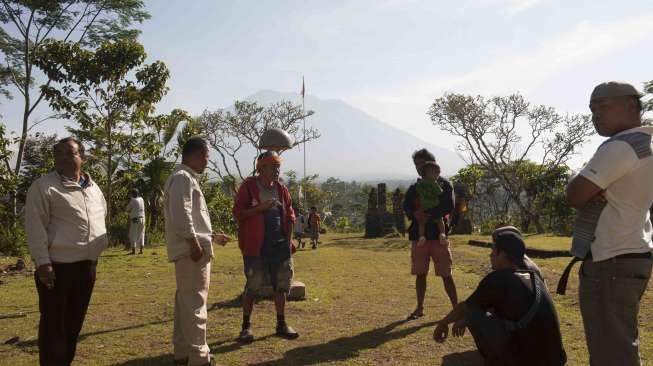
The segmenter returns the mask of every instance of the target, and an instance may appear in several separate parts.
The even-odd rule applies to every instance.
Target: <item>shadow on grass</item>
[[[212,354],[217,355],[224,354],[236,351],[244,347],[249,347],[253,344],[266,340],[275,336],[274,334],[269,334],[262,337],[256,337],[252,344],[246,345],[244,345],[238,342],[234,339],[215,343],[209,345]]]
[[[162,355],[146,358],[135,359],[123,362],[113,364],[113,366],[143,366],[150,365],[154,366],[167,365],[173,365],[174,358],[172,354],[165,354],[167,355]]]
[[[219,309],[227,309],[238,308],[242,307],[242,297],[241,295],[237,295],[237,296],[230,300],[226,300],[214,303],[208,307],[208,312],[213,311]]]
[[[110,333],[125,331],[144,327],[154,325],[169,323],[173,322],[173,319],[168,319],[146,323],[111,329],[97,331],[88,333],[80,334],[78,341],[79,342],[89,337]],[[208,312],[222,308],[238,308],[242,306],[242,300],[241,296],[238,296],[233,299],[215,303],[208,308]],[[32,339],[16,343],[15,346],[19,348],[24,352],[31,353],[37,353],[39,350],[34,348],[38,346],[38,339]],[[36,313],[39,311],[33,311],[29,313]]]
[[[334,238],[330,240],[333,242],[345,241],[350,240],[356,240],[367,239],[363,236],[352,236],[350,237]]]
[[[337,338],[326,343],[295,348],[284,353],[283,359],[252,364],[252,366],[273,366],[294,365],[298,366],[319,364],[329,362],[344,361],[358,356],[362,350],[376,348],[387,342],[397,339],[403,338],[418,331],[423,328],[435,325],[435,322],[424,323],[400,330],[394,329],[407,321],[401,320],[389,324],[383,327],[364,332],[354,336]]]
[[[93,332],[81,334],[78,338],[78,343],[89,337],[103,334],[123,331],[145,327],[145,326],[156,325],[172,322],[174,319],[168,319],[147,323],[141,324],[118,328],[113,329],[103,330]],[[38,352],[38,348],[33,352],[29,350],[38,346],[38,339],[33,339],[25,341],[16,343],[16,347],[20,348],[24,352],[31,353]]]
[[[485,363],[481,355],[478,351],[467,351],[459,353],[454,353],[443,356],[441,366],[481,366]]]

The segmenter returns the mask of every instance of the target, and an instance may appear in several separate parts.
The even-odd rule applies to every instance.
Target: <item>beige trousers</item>
[[[188,256],[180,258],[175,261],[175,269],[177,289],[175,297],[173,341],[175,359],[188,359],[188,365],[201,365],[210,362],[210,349],[206,341],[207,317],[207,301],[210,279],[211,258],[205,254],[198,262],[193,262]]]

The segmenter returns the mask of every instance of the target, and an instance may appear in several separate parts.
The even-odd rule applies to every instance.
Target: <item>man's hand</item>
[[[449,241],[447,236],[446,235],[446,234],[441,233],[439,236],[439,244],[442,245],[449,245]]]
[[[275,199],[269,199],[263,202],[262,202],[256,206],[256,208],[259,212],[263,212],[268,210],[276,206],[278,201]]]
[[[40,282],[45,285],[46,289],[53,289],[55,284],[55,273],[51,264],[45,264],[37,267],[37,275]]]
[[[231,239],[230,237],[222,233],[214,233],[213,232],[212,237],[213,242],[222,246],[225,246]]]
[[[453,323],[452,330],[452,335],[455,337],[461,337],[464,335],[466,327],[466,321],[465,319],[461,319]]]
[[[434,340],[439,343],[443,343],[444,341],[448,336],[449,329],[448,325],[440,322],[436,325],[433,335]]]
[[[598,205],[602,205],[606,203],[607,203],[607,199],[605,197],[605,190],[603,190],[590,199],[589,203],[591,204]]]
[[[202,257],[204,253],[204,251],[199,242],[196,238],[189,238],[191,239],[187,239],[187,243],[189,244],[191,252],[190,253],[191,260],[195,261],[193,262],[198,262]]]

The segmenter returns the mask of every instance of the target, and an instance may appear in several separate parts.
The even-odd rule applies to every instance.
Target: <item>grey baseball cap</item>
[[[642,95],[635,87],[630,84],[622,82],[612,81],[608,81],[600,84],[595,87],[591,95],[590,100],[591,101],[601,98],[611,97],[632,96],[641,97]]]

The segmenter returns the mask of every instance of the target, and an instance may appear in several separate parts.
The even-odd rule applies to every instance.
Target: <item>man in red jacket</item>
[[[291,231],[295,218],[290,195],[287,188],[279,182],[281,159],[277,153],[269,151],[258,156],[256,167],[258,175],[246,179],[241,185],[237,194],[233,211],[238,223],[239,233],[239,246],[243,256],[246,281],[243,305],[243,322],[238,341],[242,343],[249,343],[254,340],[250,319],[256,297],[264,285],[271,285],[277,314],[277,323],[276,334],[287,339],[296,339],[299,333],[285,323],[285,302],[293,277],[293,265],[291,249]]]

